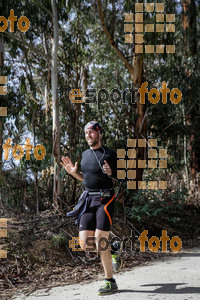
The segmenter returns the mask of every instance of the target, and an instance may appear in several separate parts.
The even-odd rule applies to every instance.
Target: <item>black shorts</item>
[[[79,226],[79,231],[88,230],[96,231],[94,230],[97,229],[105,231],[110,231],[110,228],[112,224],[112,220],[114,211],[115,201],[115,197],[114,193],[109,197],[105,197],[101,200],[101,196],[94,195],[90,196],[91,200],[90,199],[90,204],[85,213],[81,216]]]

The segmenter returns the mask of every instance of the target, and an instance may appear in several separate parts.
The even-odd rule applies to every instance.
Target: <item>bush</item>
[[[176,191],[170,192],[164,196],[163,191],[147,190],[149,191],[138,190],[130,199],[128,203],[125,204],[125,212],[133,221],[137,221],[138,223],[147,222],[151,222],[156,219],[156,220],[161,219],[161,220],[167,216],[169,222],[172,223],[176,222],[178,219],[176,215],[177,211],[183,210],[183,205],[186,200],[188,195],[186,190],[182,191]]]
[[[54,248],[58,249],[62,247],[65,247],[68,242],[68,240],[67,236],[62,233],[52,236],[51,241],[54,247]]]

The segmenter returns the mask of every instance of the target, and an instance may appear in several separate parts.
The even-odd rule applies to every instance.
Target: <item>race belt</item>
[[[89,192],[89,195],[97,195],[103,197],[110,197],[111,196],[113,194],[113,190],[112,189],[112,193],[111,195],[111,191],[109,190],[110,191],[102,192],[104,191],[100,192]]]

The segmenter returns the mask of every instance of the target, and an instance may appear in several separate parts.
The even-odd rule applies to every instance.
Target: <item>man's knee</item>
[[[81,247],[82,250],[90,252],[96,251],[96,247],[94,239],[94,235],[80,234],[79,237],[79,243]]]
[[[109,251],[110,249],[109,237],[109,233],[105,232],[107,233],[101,232],[99,232],[95,234],[95,239],[96,245],[98,252]]]

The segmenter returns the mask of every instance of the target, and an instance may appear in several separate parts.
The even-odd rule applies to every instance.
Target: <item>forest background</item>
[[[144,1],[144,3],[165,3],[165,14],[175,14],[175,33],[144,33],[144,44],[175,44],[175,53],[135,54],[134,44],[125,43],[124,21],[126,13],[135,13],[135,4],[143,1],[83,1],[77,0],[73,1],[37,0],[28,1],[0,0],[0,15],[8,19],[12,8],[16,17],[26,16],[30,22],[30,28],[25,32],[20,32],[15,21],[14,33],[8,29],[0,33],[0,76],[7,76],[7,95],[0,95],[0,107],[7,107],[8,116],[0,116],[0,217],[10,219],[10,237],[8,225],[8,238],[1,240],[12,244],[14,238],[11,231],[18,224],[27,223],[32,219],[38,222],[45,215],[52,215],[60,221],[67,222],[65,215],[76,202],[83,188],[82,184],[67,174],[60,164],[61,156],[69,156],[73,162],[81,160],[81,153],[88,147],[84,135],[84,125],[91,120],[99,120],[104,128],[103,144],[114,150],[127,148],[127,139],[157,138],[158,148],[167,149],[167,169],[137,169],[137,180],[167,180],[167,190],[128,190],[126,180],[122,181],[116,208],[116,217],[127,227],[140,232],[144,229],[150,229],[158,236],[162,236],[157,232],[166,229],[188,239],[193,238],[196,242],[199,237],[200,172],[200,107],[199,68],[200,2],[193,0],[176,0]],[[132,92],[133,104],[129,96],[124,101],[114,101],[109,97],[107,103],[94,101],[90,104],[72,103],[69,98],[70,89],[80,89],[86,98],[85,89],[96,89],[97,98],[99,89],[107,89],[110,96],[112,89],[118,88],[122,92],[133,87],[139,88],[144,81],[148,81],[148,89],[157,88],[159,92],[165,80],[169,89],[178,88],[182,93],[182,100],[176,105],[169,100],[164,105],[161,100],[156,105],[147,100],[145,104],[140,103],[138,94]],[[3,145],[8,138],[12,138],[12,145],[25,145],[27,137],[33,146],[40,144],[46,148],[46,154],[43,160],[37,160],[32,153],[28,161],[25,156],[18,161],[10,154],[9,159],[5,161]],[[55,232],[50,237],[54,244],[59,245],[67,242],[63,233]],[[156,24],[156,14],[144,12],[144,23]],[[137,159],[146,159],[146,151],[140,146],[137,150]],[[10,246],[10,260],[15,249]],[[36,234],[31,233],[32,241],[36,241]],[[115,182],[116,191],[119,187],[119,182]],[[59,221],[56,228],[60,228]]]

